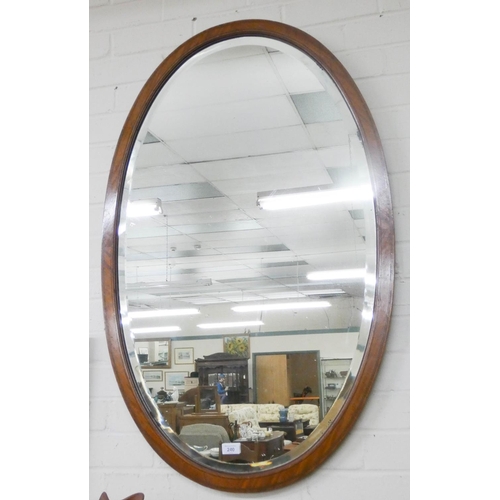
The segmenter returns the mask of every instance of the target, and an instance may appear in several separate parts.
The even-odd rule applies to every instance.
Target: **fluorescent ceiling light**
[[[324,308],[332,306],[329,302],[325,301],[313,301],[311,302],[298,302],[282,303],[249,305],[241,306],[236,306],[232,308],[233,311],[238,312],[267,311],[278,310],[292,310],[303,309]]]
[[[205,329],[226,328],[235,327],[259,326],[265,324],[261,321],[246,321],[242,322],[234,322],[214,323],[200,324],[196,325],[200,328]]]
[[[339,288],[334,289],[311,290],[303,290],[302,293],[306,295],[326,295],[339,294],[343,294],[347,293],[343,290]]]
[[[131,329],[132,334],[142,334],[159,333],[168,332],[179,331],[182,329],[178,326],[165,326],[161,327],[155,327],[139,328]]]
[[[127,217],[144,217],[148,216],[161,215],[163,212],[161,200],[157,198],[156,199],[144,200],[133,201],[128,203],[127,210]]]
[[[307,274],[307,279],[314,281],[325,280],[333,280],[350,279],[365,278],[366,272],[364,268],[359,269],[355,269],[333,270],[313,272]]]
[[[370,186],[366,185],[354,187],[353,188],[335,189],[330,186],[319,186],[310,188],[306,190],[300,190],[278,191],[262,193],[258,193],[257,198],[257,206],[262,209],[267,210],[276,210],[314,206],[334,203],[364,201],[371,200],[373,196]]]
[[[182,309],[171,309],[157,310],[143,311],[129,312],[129,317],[133,319],[145,318],[162,317],[173,316],[194,315],[200,313],[199,309],[193,308],[186,308]]]

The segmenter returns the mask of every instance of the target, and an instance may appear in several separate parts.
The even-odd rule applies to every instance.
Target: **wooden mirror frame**
[[[176,470],[194,481],[211,488],[232,492],[260,492],[289,485],[311,474],[329,457],[347,435],[360,414],[369,395],[382,361],[388,334],[392,309],[394,278],[394,226],[387,170],[379,136],[367,105],[350,75],[330,51],[307,33],[285,24],[262,20],[246,20],[233,22],[211,28],[192,37],[171,53],[157,68],[141,90],[127,118],[118,141],[111,167],[106,195],[103,222],[102,261],[102,292],[107,341],[113,369],[121,392],[129,411],[146,440],[160,457]],[[172,431],[162,429],[153,416],[154,412],[137,382],[131,367],[120,320],[120,305],[118,281],[118,229],[126,172],[136,138],[150,108],[164,85],[180,66],[200,51],[214,44],[239,37],[265,37],[283,42],[305,53],[323,69],[337,85],[360,131],[369,168],[373,192],[376,229],[376,281],[372,322],[363,359],[357,375],[340,411],[333,417],[325,417],[300,453],[289,452],[290,460],[277,466],[256,467],[250,472],[220,470],[191,450],[187,451],[167,434]]]

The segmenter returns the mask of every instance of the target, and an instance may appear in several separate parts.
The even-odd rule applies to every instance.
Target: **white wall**
[[[389,170],[396,224],[397,255],[395,305],[387,353],[373,392],[362,415],[341,448],[311,477],[287,488],[258,495],[261,499],[271,498],[292,500],[319,499],[335,493],[340,500],[402,500],[409,497],[409,47],[409,0],[189,0],[144,0],[128,1],[90,0],[90,143],[90,221],[91,227],[90,262],[90,499],[97,500],[102,491],[107,491],[112,500],[118,500],[136,491],[144,492],[147,500],[174,500],[199,495],[206,499],[250,498],[243,494],[227,494],[205,488],[180,475],[160,460],[145,441],[126,410],[115,381],[106,348],[100,291],[100,237],[102,210],[108,173],[114,148],[126,115],[138,92],[150,74],[168,53],[195,33],[223,22],[247,18],[261,18],[284,22],[302,29],[317,38],[337,56],[354,78],[372,112],[381,136]]]

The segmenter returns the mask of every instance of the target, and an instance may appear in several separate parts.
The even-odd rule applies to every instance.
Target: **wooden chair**
[[[197,446],[211,448],[218,448],[221,443],[227,443],[231,442],[230,438],[224,427],[217,425],[202,423],[188,425],[182,428],[179,434],[180,440],[191,446]]]

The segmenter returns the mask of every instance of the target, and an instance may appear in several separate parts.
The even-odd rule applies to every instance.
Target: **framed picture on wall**
[[[170,387],[183,386],[185,383],[184,378],[188,376],[188,372],[165,372],[165,385],[166,387]]]
[[[223,353],[235,354],[243,358],[250,358],[250,337],[247,335],[229,335],[227,336],[223,336]]]
[[[159,382],[163,381],[163,371],[161,370],[144,370],[143,372],[143,376],[145,381],[159,381]]]
[[[176,348],[174,351],[174,355],[175,363],[178,364],[193,364],[194,362],[194,349],[192,348]]]

